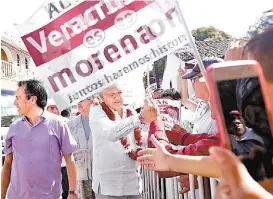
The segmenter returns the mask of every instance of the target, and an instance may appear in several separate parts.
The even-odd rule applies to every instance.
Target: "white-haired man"
[[[100,95],[102,101],[101,104],[93,108],[92,112],[90,112],[90,125],[93,137],[93,189],[96,195],[96,199],[114,198],[117,199],[140,199],[141,187],[141,179],[139,173],[139,166],[136,161],[136,151],[143,146],[143,136],[141,139],[141,119],[143,115],[144,121],[149,121],[146,117],[148,111],[156,113],[155,109],[150,106],[145,106],[140,116],[131,108],[123,105],[123,101],[122,92],[118,85],[114,85],[104,90]]]
[[[94,102],[92,98],[88,98],[83,100],[78,103],[78,109],[81,114],[74,118],[68,123],[68,125],[71,132],[78,145],[78,149],[73,153],[75,158],[75,162],[77,171],[78,193],[79,199],[95,199],[94,194],[92,190],[92,159],[93,147],[92,134],[89,123],[89,113],[92,106]]]

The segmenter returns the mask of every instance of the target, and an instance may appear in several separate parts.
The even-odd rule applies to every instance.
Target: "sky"
[[[243,36],[246,32],[249,26],[260,16],[262,12],[268,10],[273,7],[273,0],[230,0],[226,1],[220,0],[180,0],[179,2],[188,26],[191,30],[203,26],[208,26],[212,25],[230,34],[235,37]],[[0,34],[3,35],[5,31],[14,38],[20,38],[16,30],[13,25],[14,23],[26,18],[37,8],[44,2],[40,0],[9,0],[7,1],[2,1],[0,16],[1,22]]]

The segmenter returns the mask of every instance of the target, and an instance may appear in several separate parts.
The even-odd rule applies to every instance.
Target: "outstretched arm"
[[[178,176],[181,173],[188,173],[196,175],[211,177],[218,177],[220,172],[219,173],[219,169],[209,156],[196,156],[180,155],[170,154],[162,143],[157,140],[153,134],[150,139],[152,143],[155,148],[150,148],[142,150],[138,153],[140,157],[138,158],[138,162],[142,165],[148,170],[159,171],[159,175],[163,171],[172,173],[176,172]],[[167,176],[170,177],[172,176]]]
[[[114,142],[127,135],[133,132],[134,128],[140,127],[141,125],[140,121],[139,120],[138,115],[136,115],[120,120],[114,121],[110,120],[104,111],[99,106],[95,108],[94,108],[90,114],[90,127],[92,131],[92,132],[96,133],[97,132],[101,134],[99,135],[110,141]],[[94,128],[98,128],[98,130],[93,130]]]

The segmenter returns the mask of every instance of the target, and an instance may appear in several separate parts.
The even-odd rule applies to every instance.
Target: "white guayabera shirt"
[[[123,118],[121,118],[117,112],[113,111],[116,119],[115,121],[111,121],[103,110],[100,105],[93,108],[89,116],[90,122],[89,122],[93,137],[93,189],[95,193],[104,195],[115,196],[138,195],[142,192],[141,179],[139,173],[139,169],[140,167],[138,163],[130,158],[125,152],[125,150],[119,139],[130,134],[133,134],[135,128],[142,126],[135,111],[132,109],[133,116],[126,118],[126,109],[130,107],[123,107]]]

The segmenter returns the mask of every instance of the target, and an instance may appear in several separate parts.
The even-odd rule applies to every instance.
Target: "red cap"
[[[229,113],[231,115],[237,115],[242,116],[241,112],[237,110],[234,110]]]

